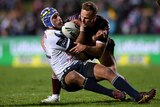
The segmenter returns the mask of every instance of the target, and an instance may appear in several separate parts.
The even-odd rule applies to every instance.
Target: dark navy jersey
[[[107,30],[108,34],[107,35],[109,34],[109,24],[107,20],[102,17],[98,15],[97,14],[96,20],[94,25],[90,27],[88,25],[85,29],[85,33],[86,37],[85,42],[87,45],[91,45],[92,43],[91,44],[92,40],[92,36],[94,36],[98,31],[99,30]],[[80,15],[78,14],[75,15],[70,17],[66,20],[67,21],[65,22],[70,21],[75,19],[80,20]],[[107,38],[99,38],[98,41],[100,41],[104,43],[107,42]]]

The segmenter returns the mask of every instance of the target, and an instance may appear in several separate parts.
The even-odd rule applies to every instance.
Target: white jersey
[[[66,51],[69,47],[71,40],[68,38],[62,35],[62,33],[58,30],[46,30],[44,36],[44,42],[46,55],[50,57],[49,59],[48,57],[48,61],[54,72],[59,80],[60,80],[63,74],[64,69],[73,64],[78,62],[78,60],[76,60],[74,56],[69,55]]]

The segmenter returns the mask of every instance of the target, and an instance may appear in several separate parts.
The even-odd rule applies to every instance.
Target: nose
[[[59,17],[58,15],[58,19],[61,19],[60,15]]]
[[[62,20],[60,16],[59,15],[57,19],[60,21]]]

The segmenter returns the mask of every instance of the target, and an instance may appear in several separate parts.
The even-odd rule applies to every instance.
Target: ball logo
[[[76,36],[76,32],[74,32],[75,29],[67,27],[65,29],[68,31],[71,36],[72,34],[72,36],[75,40]]]

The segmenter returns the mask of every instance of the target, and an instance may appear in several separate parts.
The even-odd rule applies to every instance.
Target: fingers
[[[70,21],[74,22],[78,22],[78,20],[76,19]]]
[[[80,52],[76,49],[75,48],[75,53],[79,53]]]
[[[79,53],[79,52],[77,48],[73,48],[69,51],[72,53]]]
[[[70,48],[69,52],[73,52],[73,54],[76,50],[77,46],[78,43],[76,42],[73,43],[77,45],[76,46],[74,46],[71,50]]]
[[[80,53],[86,49],[86,45],[83,45],[79,43],[75,42],[73,43],[77,45],[71,49],[70,50],[69,52],[76,53]]]
[[[73,20],[74,23],[79,26],[81,25],[81,22],[80,21],[75,19],[76,20]]]
[[[106,34],[109,33],[105,30],[104,32],[103,30],[103,36],[105,39],[108,35]]]
[[[76,42],[74,42],[74,44],[79,44]]]
[[[100,38],[101,37],[106,38],[107,36],[107,31],[105,30],[99,30],[96,34],[96,38]]]
[[[74,53],[76,49],[76,46],[71,49],[68,51]]]

